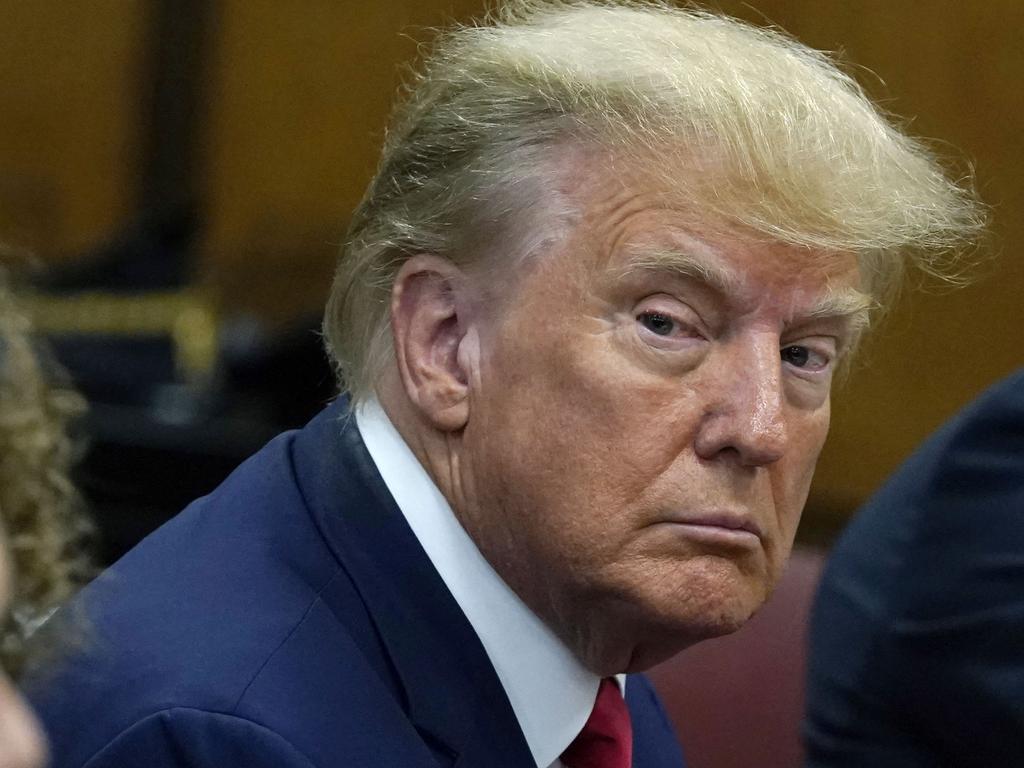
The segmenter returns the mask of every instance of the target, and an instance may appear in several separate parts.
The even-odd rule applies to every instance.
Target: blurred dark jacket
[[[808,767],[862,766],[868,768],[1024,766],[1024,373],[1023,369],[989,391],[933,436],[864,508],[842,536],[830,557],[813,610],[805,733]]]

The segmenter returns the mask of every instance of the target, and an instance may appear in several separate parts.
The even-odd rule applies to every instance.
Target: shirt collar
[[[506,693],[537,765],[543,768],[553,764],[585,725],[595,701],[600,679],[582,665],[560,639],[526,606],[489,564],[454,515],[450,505],[400,435],[375,397],[357,406],[356,419],[363,441],[381,476],[426,553],[480,639]]]

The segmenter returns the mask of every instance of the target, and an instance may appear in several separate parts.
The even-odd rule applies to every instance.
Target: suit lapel
[[[411,722],[440,759],[458,766],[487,765],[496,768],[524,768],[535,764],[503,688],[477,636],[426,555],[380,477],[349,414],[346,400],[340,400],[323,412],[297,435],[293,451],[296,478],[308,505],[327,542],[356,587],[400,681],[402,702]]]

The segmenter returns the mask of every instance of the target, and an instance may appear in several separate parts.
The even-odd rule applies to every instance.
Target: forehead
[[[833,308],[859,312],[871,304],[870,298],[858,290],[861,282],[857,256],[849,253],[823,251],[776,241],[713,216],[686,200],[686,184],[666,184],[667,173],[644,173],[640,167],[614,168],[599,161],[583,169],[577,164],[571,192],[579,216],[575,228],[577,243],[570,250],[577,267],[597,279],[620,281],[652,273],[695,280],[726,296],[745,302],[769,293],[784,294],[791,300],[805,300],[815,305],[828,304]]]
[[[724,300],[744,304],[758,303],[773,297],[786,299],[794,309],[800,307],[809,314],[853,314],[868,310],[872,302],[869,296],[859,290],[860,281],[857,260],[852,255],[823,253],[791,245],[717,235],[704,236],[667,223],[641,227],[635,236],[623,235],[610,250],[601,272],[613,280],[662,279],[678,279],[693,282]]]

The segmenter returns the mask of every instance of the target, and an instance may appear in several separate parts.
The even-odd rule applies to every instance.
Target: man
[[[816,599],[811,637],[806,736],[808,765],[916,768],[926,766],[990,767],[1024,764],[1024,370],[1018,372],[989,391],[931,438],[862,510],[834,548]]]
[[[70,669],[65,695],[37,700],[53,738],[56,766],[282,765],[307,766],[679,766],[682,758],[651,689],[639,672],[693,643],[734,630],[766,599],[785,562],[827,428],[832,371],[855,346],[869,307],[893,290],[906,246],[951,247],[978,225],[971,197],[944,178],[922,148],[892,129],[827,59],[777,34],[709,15],[642,3],[510,3],[490,25],[457,30],[440,41],[391,124],[378,173],[353,217],[326,316],[325,333],[351,400],[340,400],[303,430],[278,439],[100,579],[85,601],[103,638],[94,654]]]

